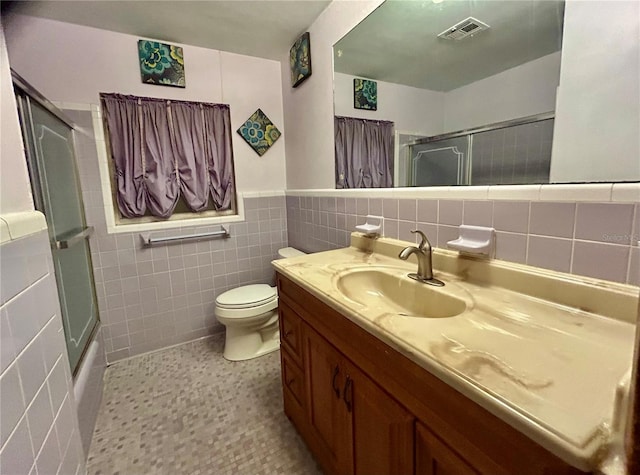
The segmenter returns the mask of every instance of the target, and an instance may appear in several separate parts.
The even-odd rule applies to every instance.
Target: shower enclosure
[[[430,137],[420,138],[408,144],[403,157],[405,164],[402,168],[404,176],[399,177],[399,186],[443,186],[549,183],[554,118],[552,114],[543,114],[468,130]]]
[[[14,84],[34,200],[36,209],[44,213],[48,226],[65,336],[71,371],[75,374],[83,355],[97,328],[99,319],[88,238],[93,230],[86,224],[74,153],[73,125],[61,112],[17,75],[13,73]]]

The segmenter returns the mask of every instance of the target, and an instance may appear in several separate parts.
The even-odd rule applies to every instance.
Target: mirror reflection
[[[556,0],[497,1],[489,0],[449,0],[401,1],[387,0],[334,46],[334,82],[336,188],[549,183],[555,103],[560,71],[564,2]]]

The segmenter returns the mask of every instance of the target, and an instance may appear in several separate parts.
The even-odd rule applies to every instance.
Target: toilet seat
[[[276,289],[266,284],[254,284],[240,287],[227,291],[218,296],[216,300],[216,305],[221,308],[232,309],[243,309],[261,306],[276,299],[277,295]]]
[[[236,288],[223,293],[216,300],[216,316],[231,320],[246,320],[251,317],[256,317],[273,310],[277,308],[278,302],[276,289],[266,284],[254,284]]]

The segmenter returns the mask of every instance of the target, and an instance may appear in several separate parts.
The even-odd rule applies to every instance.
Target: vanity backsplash
[[[314,195],[310,192],[287,192],[287,217],[289,245],[310,252],[321,251],[348,246],[350,234],[357,224],[364,223],[367,214],[384,216],[384,236],[403,240],[416,241],[410,231],[417,228],[424,231],[435,247],[446,248],[446,242],[457,238],[460,224],[494,227],[496,231],[496,258],[502,260],[563,272],[634,285],[640,285],[640,204],[629,202],[598,202],[505,200],[427,199],[337,196],[325,192]]]

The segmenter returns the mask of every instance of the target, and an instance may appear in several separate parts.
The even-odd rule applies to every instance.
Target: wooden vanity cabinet
[[[349,361],[328,342],[309,327],[305,325],[306,359],[308,398],[308,422],[325,447],[325,453],[331,460],[331,472],[350,475],[370,475],[375,474],[404,475],[413,473],[413,445],[414,417]]]
[[[432,433],[425,425],[418,423],[416,427],[415,453],[416,461],[416,468],[415,473],[421,475],[479,475],[480,472],[476,470],[464,459]]]
[[[283,392],[285,413],[293,423],[326,473],[340,475],[511,475],[555,475],[584,473],[570,466],[464,396],[279,273],[278,278]]]

